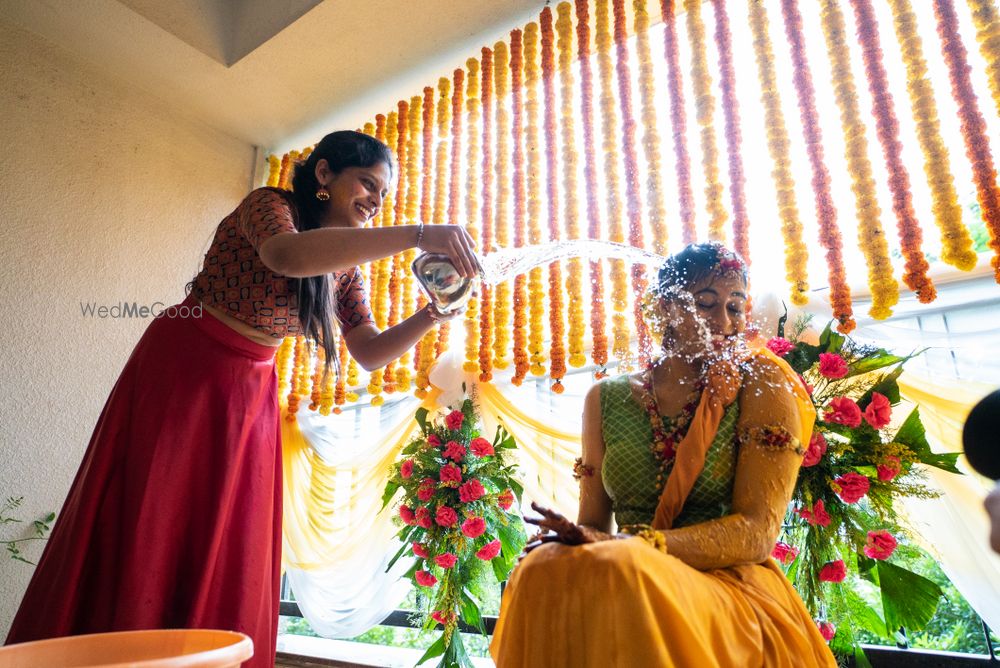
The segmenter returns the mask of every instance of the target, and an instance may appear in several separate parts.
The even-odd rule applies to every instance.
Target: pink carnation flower
[[[420,500],[426,502],[432,498],[435,492],[437,484],[436,481],[431,478],[424,478],[420,483],[418,488],[417,495]]]
[[[902,466],[900,458],[896,456],[887,456],[882,464],[877,465],[877,474],[880,481],[885,482],[890,482],[901,472]]]
[[[834,638],[836,634],[836,628],[831,622],[817,622],[817,626],[822,637],[828,642]]]
[[[813,433],[808,447],[803,458],[802,467],[810,467],[819,463],[826,452],[828,447],[827,441],[822,433],[817,431]]]
[[[852,428],[856,428],[861,424],[862,414],[860,408],[854,400],[848,397],[841,396],[835,398],[830,401],[829,408],[824,416],[824,421],[832,423],[841,424]]]
[[[865,476],[855,472],[850,472],[837,477],[834,481],[832,486],[837,495],[846,503],[850,504],[857,503],[860,499],[866,495],[870,487],[870,480]]]
[[[402,504],[399,508],[399,515],[404,523],[411,526],[415,524],[415,516],[413,510],[408,507]]]
[[[445,626],[453,620],[455,616],[454,612],[445,612],[436,610],[431,613],[431,618],[435,621]]]
[[[417,526],[426,529],[431,528],[432,522],[429,509],[426,507],[420,506],[416,511],[415,518]]]
[[[437,583],[437,579],[433,574],[426,570],[421,570],[415,572],[415,579],[418,585],[426,587],[432,587]]]
[[[413,460],[407,460],[402,463],[400,470],[401,477],[405,479],[409,479],[413,474],[414,464]]]
[[[886,560],[893,554],[898,544],[896,539],[888,531],[882,530],[868,532],[866,545],[864,549],[865,555],[872,559],[881,560]]]
[[[475,553],[480,560],[489,561],[496,557],[501,552],[501,544],[500,540],[492,540]]]
[[[440,481],[447,486],[456,487],[462,482],[461,469],[457,465],[450,463],[443,466],[440,471]]]
[[[461,429],[464,421],[464,415],[461,410],[454,410],[446,416],[445,423],[448,429],[455,431]]]
[[[811,525],[825,527],[829,525],[831,521],[831,517],[825,509],[825,504],[821,498],[814,503],[813,509],[799,509],[797,513]]]
[[[845,580],[847,575],[846,566],[843,560],[839,560],[828,562],[820,569],[819,576],[819,581],[824,582],[838,583]]]
[[[478,457],[484,457],[496,454],[492,445],[487,439],[480,437],[476,437],[470,444],[471,451]]]
[[[438,436],[434,434],[429,434],[427,437],[428,444],[434,447],[438,447],[442,444]]]
[[[873,392],[870,402],[864,412],[864,418],[874,429],[880,429],[888,425],[891,420],[891,406],[887,397],[877,392]]]
[[[429,557],[429,553],[426,547],[422,543],[414,542],[412,545],[412,550],[415,556],[425,559]]]
[[[458,516],[455,510],[448,506],[440,506],[437,510],[435,516],[435,520],[438,525],[444,527],[452,527],[458,522]]]
[[[448,552],[435,556],[434,559],[435,563],[440,567],[446,569],[451,569],[457,562],[457,558],[455,554]]]
[[[472,516],[464,521],[461,527],[462,533],[469,538],[476,538],[480,536],[485,532],[486,526],[485,522],[482,517]]]
[[[463,484],[459,488],[459,496],[462,503],[472,503],[486,494],[485,490],[480,482],[476,479],[473,479]]]
[[[846,376],[849,370],[847,363],[840,355],[832,353],[821,353],[819,357],[819,373],[825,377],[832,379],[838,379]]]
[[[445,446],[443,453],[443,457],[454,460],[456,462],[461,462],[466,453],[465,447],[455,441],[449,441]]]
[[[798,552],[798,549],[790,545],[783,542],[777,542],[772,551],[771,556],[783,564],[787,565],[793,562],[797,556]]]
[[[776,355],[783,357],[789,352],[794,349],[794,345],[790,341],[783,337],[776,336],[768,340],[765,344],[767,348]]]

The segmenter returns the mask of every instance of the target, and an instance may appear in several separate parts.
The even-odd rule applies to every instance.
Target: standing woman
[[[254,641],[253,666],[273,666],[279,603],[282,480],[280,431],[274,353],[285,336],[304,334],[326,350],[327,372],[336,356],[334,326],[338,326],[353,357],[367,370],[378,368],[402,355],[442,318],[430,305],[385,332],[374,326],[359,265],[412,248],[448,254],[462,276],[473,276],[478,267],[469,235],[457,225],[364,227],[380,210],[393,176],[392,154],[386,145],[362,133],[344,131],[328,134],[295,170],[292,192],[274,188],[255,189],[219,224],[212,244],[184,302],[162,312],[150,324],[129,359],[105,405],[67,499],[6,639],[10,643],[86,633],[159,628],[217,628],[246,632]]]

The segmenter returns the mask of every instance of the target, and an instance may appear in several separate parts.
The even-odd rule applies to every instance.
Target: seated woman
[[[815,417],[813,406],[795,373],[770,351],[747,352],[741,337],[746,325],[746,270],[741,258],[717,244],[696,244],[669,259],[661,269],[654,302],[661,316],[663,354],[642,372],[601,381],[586,396],[583,420],[583,454],[574,471],[582,484],[577,524],[550,510],[534,505],[543,534],[514,572],[505,594],[490,650],[499,668],[553,666],[732,666],[836,666],[835,660],[800,598],[769,555],[775,544]],[[612,535],[612,515],[623,533]]]

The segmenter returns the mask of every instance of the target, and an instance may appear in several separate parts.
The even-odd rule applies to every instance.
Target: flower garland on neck
[[[681,409],[680,413],[671,420],[671,426],[669,430],[664,425],[662,415],[656,399],[653,376],[658,361],[649,363],[641,378],[641,398],[643,407],[649,419],[653,437],[651,442],[650,449],[659,466],[657,476],[657,489],[662,489],[665,483],[667,470],[676,457],[676,447],[684,437],[691,422],[705,385],[704,374],[700,374],[693,389]]]

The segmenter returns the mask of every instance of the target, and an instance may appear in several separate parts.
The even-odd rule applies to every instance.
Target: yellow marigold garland
[[[381,330],[386,328],[388,316],[387,307],[390,258],[384,258],[371,263],[372,277],[370,283],[370,298],[373,316],[376,326]],[[395,143],[397,118],[396,113],[392,111],[388,116],[381,114],[376,115],[375,138],[391,147]],[[380,368],[370,373],[367,389],[372,405],[381,404],[382,381],[384,369]],[[372,224],[376,227],[383,227],[392,225],[391,215],[393,206],[392,201],[392,194],[390,191],[383,200],[381,211]]]
[[[393,225],[405,224],[405,211],[408,164],[409,160],[408,148],[409,142],[409,103],[404,100],[398,101],[396,157],[398,165],[398,181],[396,189],[396,199],[393,211]],[[402,284],[408,269],[403,267],[404,255],[398,252],[392,259],[389,287],[389,306],[388,327],[395,326],[400,320],[400,313],[402,309]],[[396,361],[391,361],[385,368],[383,377],[384,391],[389,394],[396,390]]]
[[[511,89],[512,93],[513,189],[514,247],[525,246],[526,232],[525,198],[526,194],[523,139],[524,135],[523,110],[523,53],[522,30],[514,29],[511,33],[510,49]],[[513,306],[513,348],[514,374],[511,381],[514,385],[521,385],[530,368],[530,361],[527,350],[527,278],[523,273],[514,277]]]
[[[846,146],[846,156],[856,203],[859,245],[865,256],[868,267],[869,284],[872,294],[872,304],[868,312],[874,319],[885,319],[892,314],[891,308],[898,302],[898,285],[893,276],[885,236],[879,219],[880,214],[871,167],[868,156],[865,129],[858,106],[856,90],[852,77],[843,16],[835,0],[821,0],[821,24],[832,69],[832,85],[838,105]]]
[[[293,362],[290,376],[289,389],[287,400],[286,417],[287,421],[294,421],[299,406],[300,396],[304,384],[303,379],[303,373],[308,379],[308,369],[306,345],[305,337],[299,335],[295,337],[293,352]]]
[[[907,75],[907,89],[911,103],[918,141],[924,158],[924,169],[932,199],[932,211],[941,234],[943,261],[963,270],[970,270],[975,266],[977,257],[972,247],[972,239],[962,219],[962,212],[954,185],[948,150],[941,136],[937,109],[922,47],[922,42],[916,27],[916,20],[909,0],[890,0],[893,14],[893,23]]]
[[[807,270],[808,250],[802,238],[802,228],[795,196],[794,183],[788,164],[789,141],[777,88],[773,51],[768,33],[768,20],[763,3],[749,0],[749,15],[763,106],[765,111],[767,143],[773,164],[772,176],[775,184],[779,217],[781,221],[786,253],[785,261],[786,277],[791,287],[791,301],[798,306],[808,303],[808,287]]]
[[[280,175],[282,159],[273,154],[268,156],[269,173],[266,183],[267,187],[277,187],[280,179]]]
[[[602,119],[602,151],[605,155],[604,170],[606,217],[609,225],[608,238],[612,241],[624,244],[625,236],[621,213],[623,209],[619,172],[618,138],[615,128],[619,125],[616,110],[618,92],[615,87],[614,76],[614,64],[612,56],[612,37],[610,29],[608,0],[597,0],[595,4],[595,40],[601,87],[600,104]],[[630,333],[624,313],[628,307],[628,274],[623,260],[613,258],[610,262],[611,270],[612,333],[612,352],[619,360],[623,370],[628,368],[631,361],[630,346]]]
[[[524,27],[523,46],[525,101],[525,145],[527,152],[527,167],[526,171],[528,244],[540,244],[543,240],[541,224],[542,216],[541,200],[539,196],[542,186],[540,178],[542,167],[542,150],[539,132],[539,103],[538,99],[539,67],[538,53],[539,43],[539,25],[532,21]],[[544,345],[545,309],[545,291],[543,283],[543,267],[536,267],[530,270],[528,278],[529,319],[528,342],[529,370],[533,376],[545,375],[545,362],[547,358]]]
[[[657,125],[657,114],[655,102],[657,95],[655,77],[648,32],[650,23],[646,0],[633,0],[639,87],[641,103],[642,140],[643,154],[647,165],[646,191],[647,216],[652,236],[652,249],[657,253],[663,255],[667,253],[668,230],[667,230],[662,180],[660,174],[660,141]]]
[[[976,38],[983,58],[986,64],[987,79],[997,114],[1000,115],[1000,14],[995,0],[967,0],[972,13],[973,22],[976,30]]]
[[[422,127],[423,133],[422,171],[423,175],[420,214],[420,220],[426,223],[432,223],[434,218],[434,179],[431,171],[434,165],[435,109],[435,89],[431,87],[424,87]],[[429,384],[428,372],[434,360],[436,336],[435,328],[430,328],[415,346],[414,362],[416,393],[417,398],[424,398]],[[428,302],[421,291],[419,295],[418,307],[422,308]]]
[[[540,14],[541,40],[541,61],[544,102],[544,133],[547,140],[547,182],[549,237],[553,241],[560,239],[559,220],[559,196],[557,184],[558,165],[557,152],[552,146],[557,136],[556,119],[557,112],[554,87],[555,71],[554,37],[552,11],[546,6]],[[551,389],[558,394],[564,390],[561,382],[566,370],[564,334],[562,273],[560,263],[556,261],[549,264],[549,301],[550,357],[551,361],[550,376],[554,382]]]
[[[275,362],[277,371],[278,385],[277,392],[279,397],[285,397],[290,388],[292,371],[294,358],[295,338],[290,336],[284,338],[276,351]]]
[[[346,402],[347,396],[347,379],[346,374],[342,372],[347,366],[348,356],[348,352],[345,339],[341,335],[338,345],[338,356],[341,372],[338,376],[335,384],[334,395],[334,407],[332,412],[339,415],[342,411],[341,406]]]
[[[727,220],[727,214],[723,201],[723,188],[719,179],[718,152],[714,126],[714,114],[715,102],[711,90],[712,83],[707,61],[705,29],[701,16],[702,0],[685,0],[686,20],[687,31],[692,53],[691,71],[692,83],[695,97],[696,119],[699,126],[705,187],[706,206],[709,217],[708,239],[725,242],[726,238],[724,227]]]
[[[576,131],[574,125],[575,104],[574,99],[575,84],[572,67],[574,59],[573,43],[572,6],[569,2],[560,2],[557,7],[557,19],[555,23],[557,38],[559,73],[561,88],[561,113],[562,169],[564,199],[562,207],[565,233],[567,239],[580,239],[577,200],[578,184],[577,180],[578,160],[576,149]],[[567,337],[569,366],[577,368],[586,365],[584,346],[585,329],[583,315],[583,304],[586,297],[583,288],[583,266],[581,258],[575,257],[567,261],[566,295],[568,304]]]
[[[493,52],[487,47],[483,47],[481,61],[482,141],[482,177],[481,246],[483,254],[489,253],[493,246],[493,130],[492,126],[493,114]],[[480,381],[486,382],[492,379],[492,342],[493,330],[492,323],[493,311],[491,286],[483,284],[480,290],[480,318],[479,377]]]
[[[478,247],[480,241],[479,226],[477,222],[477,214],[480,210],[478,197],[481,162],[479,133],[481,117],[480,62],[475,58],[470,58],[465,62],[468,72],[465,103],[468,118],[467,129],[468,137],[466,183],[465,187],[467,230],[474,243],[474,247]],[[465,327],[465,361],[463,365],[464,372],[473,373],[479,371],[480,318],[478,297],[472,297],[468,303],[464,321]]]
[[[593,76],[591,66],[591,39],[589,6],[590,0],[576,0],[578,62],[580,70],[580,93],[581,105],[580,116],[583,129],[585,158],[584,169],[588,227],[588,237],[592,239],[603,239],[601,213],[598,201],[599,186],[597,159],[595,153],[593,98]],[[591,358],[596,366],[595,378],[605,377],[608,358],[608,346],[604,300],[604,264],[599,259],[591,262],[589,271],[591,300],[590,309],[591,332],[593,340]]]
[[[434,224],[445,224],[449,203],[449,188],[454,189],[449,177],[452,172],[449,153],[450,143],[451,106],[453,102],[450,79],[441,77],[438,83],[439,94],[436,113],[438,133],[437,156],[436,155],[435,199],[433,219]],[[450,327],[448,322],[438,324],[434,350],[435,360],[446,350]],[[457,216],[452,220],[457,220]]]
[[[510,244],[510,225],[508,204],[510,196],[510,144],[511,138],[510,115],[508,111],[508,100],[510,89],[509,51],[506,42],[499,41],[494,44],[494,83],[496,106],[496,159],[494,164],[496,177],[496,202],[493,227],[496,243],[499,248],[508,248]],[[510,364],[506,358],[511,344],[510,326],[511,320],[511,286],[509,280],[495,285],[493,321],[493,366],[503,370]]]
[[[409,128],[409,144],[407,149],[409,158],[407,164],[407,192],[404,212],[406,224],[415,224],[418,220],[420,203],[422,162],[421,157],[421,141],[423,106],[423,99],[419,96],[413,96],[410,101],[408,122]],[[416,310],[413,286],[413,276],[410,268],[416,255],[416,249],[410,248],[403,253],[401,290],[402,296],[402,306],[401,319],[409,318]],[[400,357],[395,373],[396,391],[407,392],[410,388],[412,377],[410,372],[411,352],[407,351]]]

